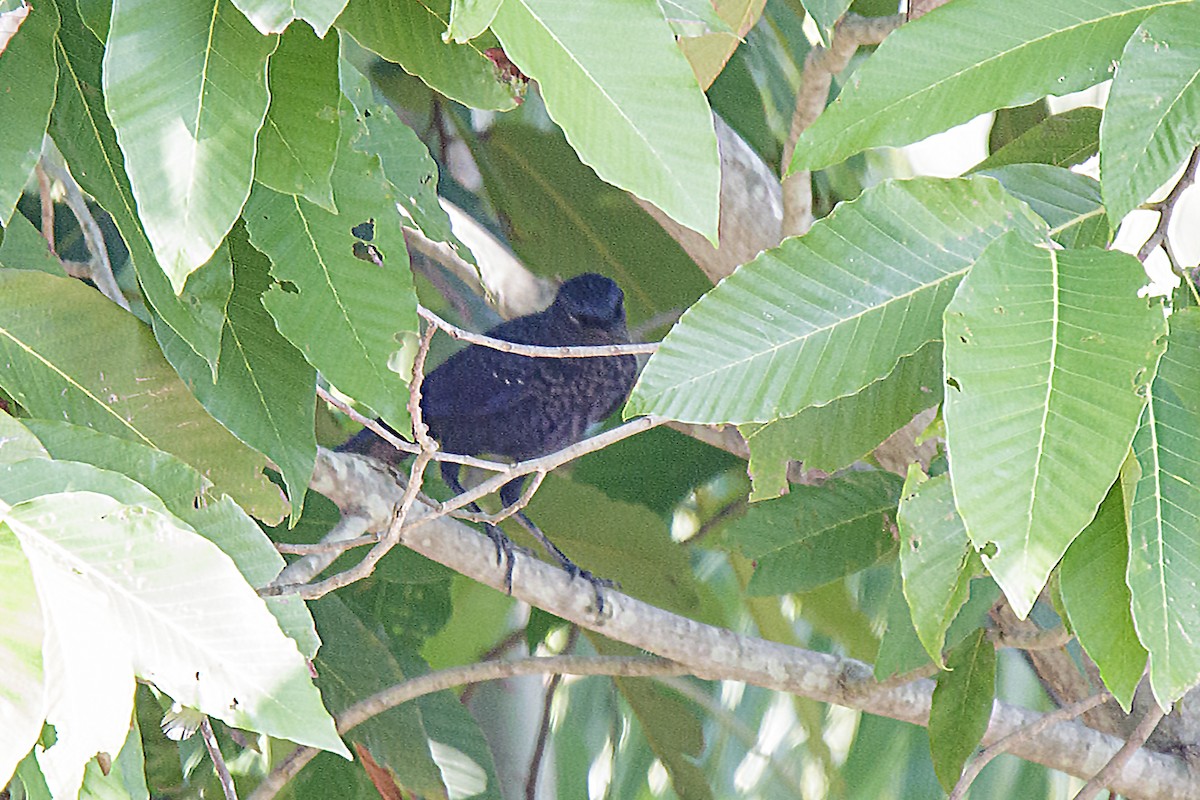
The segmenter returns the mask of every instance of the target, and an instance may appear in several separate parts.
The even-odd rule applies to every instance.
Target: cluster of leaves
[[[648,364],[625,411],[699,424],[735,423],[749,444],[755,506],[709,541],[725,552],[747,595],[700,586],[666,524],[682,498],[729,494],[731,458],[666,431],[584,458],[571,477],[548,480],[529,510],[578,561],[659,607],[732,626],[748,613],[764,636],[801,641],[770,595],[802,595],[807,622],[885,676],[948,661],[930,728],[938,777],[951,785],[985,726],[994,692],[994,650],[978,627],[998,588],[1024,617],[1051,580],[1056,606],[1125,708],[1148,662],[1153,695],[1166,706],[1200,680],[1194,543],[1200,534],[1200,372],[1194,363],[1200,320],[1185,291],[1169,302],[1138,296],[1146,276],[1138,259],[1109,249],[1116,225],[1180,167],[1197,142],[1200,2],[957,0],[888,36],[782,164],[807,12],[826,41],[850,2],[465,0],[39,0],[4,0],[0,48],[0,386],[20,419],[0,415],[0,548],[2,781],[15,772],[28,797],[131,796],[189,777],[201,745],[181,743],[184,772],[155,763],[158,700],[135,677],[175,701],[262,737],[236,771],[250,785],[272,761],[271,736],[349,755],[326,713],[435,666],[476,658],[505,626],[506,604],[410,554],[393,553],[373,580],[312,604],[255,594],[284,564],[267,536],[316,540],[337,517],[325,499],[306,492],[316,455],[317,374],[404,431],[419,297],[436,305],[435,283],[413,279],[402,226],[473,259],[452,233],[438,193],[503,220],[518,256],[547,275],[599,270],[622,282],[633,322],[690,305]],[[913,142],[982,113],[1092,86],[1118,67],[1106,109],[1035,115],[965,178],[883,181],[709,290],[687,254],[631,201],[633,193],[712,241],[717,235],[719,175],[714,109],[772,162],[790,171],[824,169],[830,186],[865,180],[860,151]],[[497,769],[479,727],[444,694],[383,714],[350,737],[408,791],[440,798],[454,781],[499,798]],[[135,316],[66,274],[17,205],[40,158],[61,163],[112,222],[126,258],[117,273]],[[681,797],[712,797],[713,774],[733,775],[730,753],[705,746],[703,712],[674,692],[620,680],[622,697],[641,727],[609,784],[615,796],[636,796],[657,757]],[[861,471],[783,494],[789,459],[833,473],[861,459],[918,412],[940,405],[946,459],[929,475]],[[580,786],[611,730],[565,725],[555,736],[561,785]],[[418,130],[444,164],[448,120],[483,177],[478,197],[439,171]],[[348,796],[367,779],[330,759],[298,780],[297,795]],[[833,771],[818,713],[798,703],[810,751]],[[606,693],[574,689],[570,703],[615,720],[618,707]],[[848,763],[861,765],[874,745],[865,722]],[[1102,182],[1067,169],[1098,152]],[[469,110],[506,112],[480,136]],[[535,614],[528,640],[539,643],[552,622]],[[597,652],[620,652],[618,644],[594,637]],[[889,621],[880,642],[870,614]],[[93,755],[117,754],[104,771]]]

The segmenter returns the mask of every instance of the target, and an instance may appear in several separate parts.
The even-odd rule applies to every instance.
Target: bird
[[[582,439],[590,427],[611,415],[625,402],[636,378],[638,360],[632,355],[561,358],[535,357],[504,352],[477,343],[456,352],[426,376],[420,386],[422,419],[444,452],[473,456],[490,455],[521,461],[556,452]],[[485,332],[488,337],[519,344],[548,346],[581,346],[629,343],[623,292],[613,280],[595,273],[585,273],[564,281],[547,309],[506,321]],[[571,577],[588,581],[595,590],[597,611],[604,610],[601,588],[614,585],[577,566],[519,509],[512,515]],[[486,522],[486,532],[497,548],[497,563],[505,566],[505,587],[512,592],[513,544],[497,526]],[[379,455],[381,441],[367,430],[340,449]],[[505,484],[498,493],[505,508],[519,501],[527,476],[520,476]],[[443,482],[457,494],[463,493],[459,463],[441,461]]]

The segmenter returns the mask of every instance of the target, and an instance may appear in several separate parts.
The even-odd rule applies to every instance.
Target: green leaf
[[[558,123],[583,162],[594,168],[599,177],[656,205],[669,216],[716,243],[720,176],[716,137],[708,104],[686,59],[681,55],[670,29],[654,3],[599,0],[581,4],[572,0],[509,0],[501,6],[492,25],[509,58],[538,83],[549,115]]]
[[[939,673],[933,694],[929,720],[929,738],[935,772],[944,789],[950,791],[959,779],[964,765],[981,741],[990,720],[995,689],[996,656],[994,645],[987,639],[985,630],[979,629],[950,652],[947,660],[950,671]]]
[[[52,458],[58,461],[45,478],[52,483],[42,487],[40,493],[61,489],[63,480],[55,470],[64,462],[80,462],[126,476],[145,487],[162,500],[166,509],[228,554],[251,585],[259,589],[274,580],[285,565],[283,558],[260,527],[231,499],[214,491],[211,483],[192,467],[170,454],[142,444],[66,423],[32,419],[25,422]],[[294,594],[263,598],[286,634],[295,640],[306,657],[311,657],[320,645],[304,601]],[[81,473],[74,473],[74,488],[106,493],[130,504],[145,504],[141,496],[133,497],[116,494],[109,487],[98,482],[82,483]]]
[[[445,243],[458,255],[469,263],[475,263],[473,254],[453,233],[449,216],[440,203],[438,192],[438,168],[425,145],[411,128],[402,122],[391,107],[374,103],[369,82],[364,78],[347,94],[365,123],[365,128],[353,140],[352,145],[356,150],[377,157],[387,182],[391,184],[396,200],[410,217],[404,223],[416,228],[432,241]]]
[[[51,119],[51,133],[82,188],[91,195],[109,212],[127,246],[145,298],[156,314],[155,325],[166,323],[215,369],[217,362],[226,306],[232,287],[232,272],[215,265],[193,272],[181,296],[177,296],[157,261],[139,220],[134,197],[125,171],[124,160],[106,110],[101,85],[102,46],[80,20],[70,0],[60,0],[63,22],[58,35],[57,50],[60,77],[56,104]]]
[[[303,198],[280,194],[256,184],[247,205],[246,219],[252,245],[272,259],[272,277],[281,282],[267,291],[262,300],[279,330],[327,380],[369,406],[397,431],[408,431],[408,373],[416,344],[416,300],[393,190],[384,178],[377,159],[359,152],[349,145],[357,123],[347,110],[343,123],[344,130],[333,177],[334,199],[339,212],[335,215]],[[381,257],[380,265],[355,257],[355,245],[360,243],[351,230],[368,220],[374,223],[373,251]]]
[[[282,475],[290,498],[292,522],[299,518],[317,454],[314,429],[316,373],[297,349],[281,335],[260,300],[270,284],[270,260],[249,245],[243,225],[237,225],[215,255],[232,261],[235,280],[223,342],[218,379],[214,382],[207,364],[165,328],[157,332],[165,355],[205,409],[241,440],[269,458]]]
[[[1101,202],[1100,185],[1092,178],[1063,168],[1039,164],[1016,164],[989,170],[982,173],[998,179],[1008,192],[1026,203],[1050,225],[1050,236],[1065,248],[1105,247],[1111,242],[1114,231],[1108,220]]]
[[[1093,520],[1075,540],[1064,555],[1059,570],[1061,597],[1071,627],[1083,648],[1099,668],[1104,684],[1126,712],[1130,710],[1135,690],[1146,667],[1147,651],[1139,641],[1131,612],[1131,594],[1125,580],[1129,551],[1129,535],[1120,483],[1114,483]]]
[[[888,36],[839,97],[799,139],[789,172],[834,164],[869,147],[906,145],[999,107],[1023,105],[1048,94],[1067,94],[1107,80],[1127,38],[1150,10],[1179,0],[1098,0],[1083,5],[1072,0],[1014,0],[1000,5],[986,0],[958,0],[903,26]]]
[[[11,463],[30,458],[46,458],[47,454],[45,449],[25,424],[6,413],[0,411],[0,463]]]
[[[800,460],[806,469],[817,469],[833,473],[866,455],[920,412],[940,403],[943,383],[941,376],[942,343],[935,340],[924,345],[912,356],[902,357],[890,375],[870,384],[856,394],[838,398],[825,405],[810,407],[796,415],[760,425],[751,423],[740,428],[750,450],[749,469],[754,481],[751,502],[781,495],[786,488],[787,463],[791,460]]]
[[[331,180],[339,136],[338,108],[340,95],[338,83],[338,42],[334,36],[321,41],[307,25],[293,25],[280,37],[279,45],[269,60],[269,86],[271,101],[262,127],[259,132],[254,176],[256,180],[279,192],[300,195],[330,211],[334,211]]]
[[[337,21],[337,27],[363,46],[389,61],[396,63],[445,96],[475,109],[510,110],[518,105],[517,92],[501,79],[495,66],[480,46],[474,43],[456,44],[443,41],[449,18],[450,0],[351,0]]]
[[[5,732],[0,752],[0,783],[7,785],[17,765],[37,740],[45,718],[47,695],[44,681],[42,651],[44,633],[43,614],[34,583],[30,565],[11,531],[0,525],[0,616],[5,622],[0,628],[0,671],[4,676],[4,688],[0,695],[0,722]]]
[[[0,47],[0,168],[0,225],[7,226],[19,198],[40,156],[51,109],[54,103],[58,75],[54,57],[54,39],[61,20],[53,3],[38,3],[35,10],[28,14],[6,48]]]
[[[558,132],[542,132],[523,125],[499,124],[473,148],[488,192],[505,211],[509,240],[517,254],[531,267],[549,277],[583,271],[583,266],[564,271],[564,265],[586,265],[588,269],[611,277],[623,287],[628,318],[633,326],[665,309],[690,305],[711,285],[682,248],[627,194],[603,182],[582,162]]]
[[[1100,132],[1100,153],[1103,193],[1108,214],[1114,225],[1173,176],[1200,140],[1200,32],[1200,5],[1188,3],[1156,12],[1144,20],[1125,45],[1108,100]]]
[[[756,596],[808,590],[866,568],[894,554],[896,550],[895,512],[902,481],[890,473],[873,471],[851,473],[818,486],[794,486],[787,496],[752,506],[744,516],[730,523],[724,534],[724,544],[756,562],[756,569],[747,587],[747,593]]]
[[[450,18],[447,32],[443,36],[457,44],[462,44],[481,35],[490,25],[500,7],[502,0],[451,0]]]
[[[145,774],[145,756],[142,746],[142,738],[135,713],[125,741],[120,751],[110,763],[102,767],[99,759],[95,758],[87,761],[80,796],[83,800],[150,800]]]
[[[694,423],[767,422],[855,393],[892,372],[900,358],[914,354],[924,343],[941,338],[940,316],[963,275],[988,244],[1007,229],[1032,238],[1039,234],[1040,220],[988,178],[946,180],[927,178],[879,184],[815,224],[805,236],[789,239],[736,271],[686,312],[652,356],[633,391],[624,415],[655,414]]]
[[[657,0],[661,13],[670,24],[677,37],[691,37],[709,33],[733,33],[732,29],[718,13],[712,0]]]
[[[548,476],[528,507],[528,513],[549,538],[577,563],[597,575],[618,581],[624,591],[646,602],[681,614],[695,615],[700,603],[699,590],[688,562],[687,551],[671,539],[669,528],[661,516],[643,506],[611,499],[598,488],[553,474]],[[533,542],[514,527],[510,532],[519,540]]]
[[[388,650],[387,644],[379,639],[358,616],[336,597],[324,597],[312,606],[321,637],[327,643],[314,662],[320,678],[318,682],[329,705],[340,712],[380,691],[411,678]],[[365,746],[377,763],[392,771],[401,788],[424,797],[447,797],[447,792],[439,770],[430,753],[430,744],[419,705],[410,702],[389,709],[349,731],[346,737],[356,744]]]
[[[1141,470],[1131,506],[1131,530],[1127,580],[1133,596],[1133,617],[1142,644],[1150,651],[1150,682],[1159,703],[1171,703],[1195,684],[1200,673],[1200,651],[1192,635],[1200,623],[1200,593],[1194,568],[1194,554],[1200,522],[1200,373],[1195,360],[1200,341],[1200,311],[1190,309],[1172,314],[1170,339],[1150,391],[1150,398],[1132,447]]]
[[[1026,131],[994,152],[971,171],[982,171],[1019,163],[1045,163],[1053,166],[1068,167],[1081,163],[1098,152],[1099,144],[1099,131],[1102,113],[1101,109],[1088,106],[1083,106],[1050,117]]]
[[[317,36],[324,39],[326,34],[346,5],[347,0],[233,0],[234,5],[246,16],[261,34],[283,33],[285,28],[297,29],[303,26],[289,24],[294,20],[304,20],[309,23]]]
[[[6,226],[2,229],[3,237],[0,241],[0,265],[9,269],[38,270],[61,277],[67,276],[61,263],[49,249],[47,241],[36,227],[20,213],[14,213]]]
[[[124,719],[119,719],[117,744],[85,751],[84,760],[99,750],[118,752],[128,730],[134,674],[153,683],[179,703],[196,708],[233,725],[348,755],[312,684],[307,663],[227,557],[211,543],[174,523],[171,517],[145,507],[125,505],[105,495],[86,492],[51,494],[13,506],[3,515],[31,563],[40,598],[55,600],[47,620],[66,655],[102,641],[79,665],[55,664],[58,669],[69,667],[73,674],[58,673],[66,683],[49,719],[58,727],[58,747],[71,740],[70,727],[55,722],[56,714],[65,714],[64,723],[90,714],[102,717],[117,708],[96,708],[101,695],[80,695],[79,673],[106,670],[112,689],[124,684]]]
[[[142,221],[157,258],[178,295],[191,273],[209,260],[238,217],[250,191],[253,169],[254,143],[268,108],[266,64],[278,37],[260,35],[227,0],[181,0],[164,5],[156,0],[115,0],[103,69],[104,90],[109,114],[117,134]]]
[[[205,412],[168,365],[146,326],[82,283],[34,272],[4,271],[0,273],[0,347],[0,383],[31,415],[70,421],[171,452],[192,465],[261,520],[278,520],[285,510],[280,491],[263,476],[264,458],[240,443]],[[88,319],[88,336],[80,336],[79,319]]]
[[[917,464],[912,464],[897,514],[901,540],[900,559],[904,595],[911,611],[913,625],[927,653],[938,666],[943,668],[942,655],[947,630],[969,597],[970,580],[982,570],[954,504],[953,492],[948,474],[926,479]]]
[[[977,550],[995,542],[998,551],[983,560],[1021,619],[1027,615],[1053,567],[1076,535],[1090,522],[1118,472],[1135,432],[1149,381],[1164,345],[1165,322],[1159,302],[1137,297],[1147,278],[1138,261],[1127,254],[1095,250],[1054,250],[1032,244],[1011,233],[988,248],[965,279],[945,314],[945,370],[947,385],[944,412],[955,502]]]

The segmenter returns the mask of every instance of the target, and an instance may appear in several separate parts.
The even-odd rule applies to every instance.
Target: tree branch
[[[390,687],[349,707],[336,716],[337,731],[342,734],[385,711],[416,698],[464,684],[535,674],[599,675],[621,677],[679,676],[689,674],[689,670],[682,665],[655,658],[603,656],[558,656],[530,658],[508,661],[487,661],[433,672]],[[273,769],[247,800],[270,800],[320,751],[314,748],[301,746]]]
[[[927,680],[881,689],[873,679],[869,664],[742,635],[667,612],[611,589],[605,592],[605,615],[596,615],[591,587],[570,578],[564,571],[520,552],[516,556],[512,592],[515,597],[579,625],[684,665],[685,671],[703,678],[737,680],[920,725],[926,726],[933,683]],[[320,451],[312,487],[333,499],[357,520],[348,530],[376,529],[390,522],[390,510],[403,491],[386,471],[336,463],[363,459]],[[443,517],[405,531],[406,546],[475,580],[503,591],[504,570],[496,567],[493,546],[485,537],[459,522]],[[1095,775],[1125,743],[1075,722],[1056,722],[1032,738],[1014,743],[1009,751],[1021,758],[1081,777]],[[1108,784],[1121,794],[1148,799],[1182,798],[1200,800],[1200,783],[1181,759],[1143,750],[1133,754]],[[1042,714],[997,701],[984,741],[985,747],[1042,718]]]

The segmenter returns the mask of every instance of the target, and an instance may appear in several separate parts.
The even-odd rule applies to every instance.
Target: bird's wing
[[[504,353],[477,345],[472,345],[455,354],[426,377],[422,387],[422,412],[430,418],[467,417],[482,417],[490,415],[519,403],[531,392],[537,365],[532,358]]]

